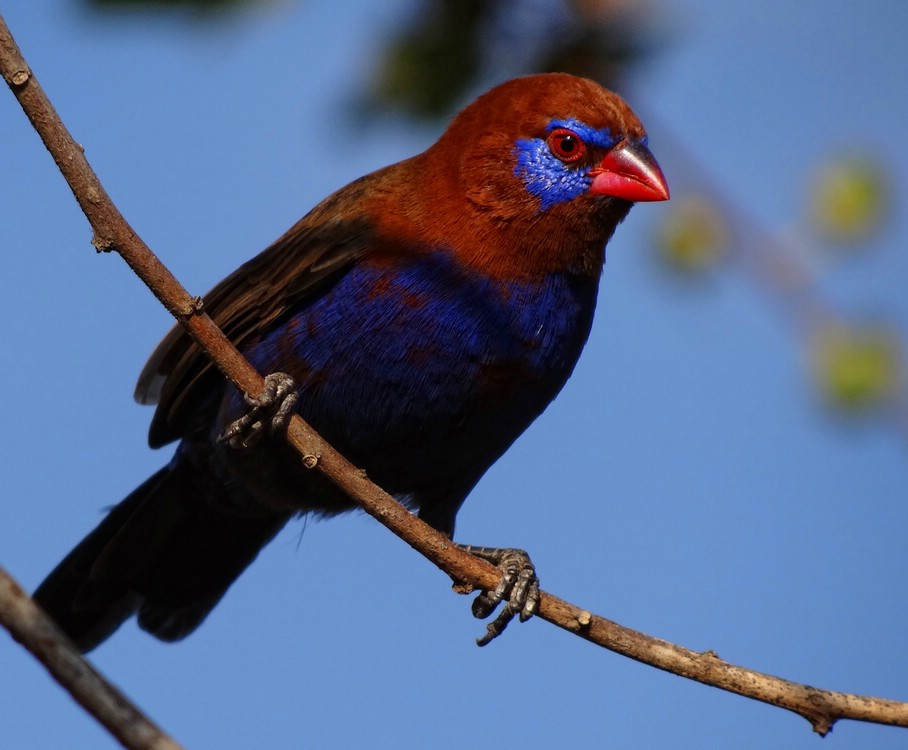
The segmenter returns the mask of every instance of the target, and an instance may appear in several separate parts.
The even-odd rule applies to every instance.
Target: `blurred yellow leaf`
[[[660,228],[658,246],[662,259],[674,270],[692,274],[702,273],[712,267],[722,259],[726,252],[728,233],[724,218],[714,204],[703,196],[688,196],[674,201]]]
[[[852,327],[836,324],[822,329],[815,338],[813,345],[813,369],[819,385],[829,403],[839,410],[853,413],[872,409],[881,405],[894,395],[901,379],[901,354],[898,339],[892,332],[880,326]]]
[[[815,230],[829,240],[842,244],[852,244],[865,239],[878,229],[884,217],[888,201],[888,186],[884,171],[880,165],[867,158],[850,157],[827,165],[820,169],[815,178],[811,196],[811,218]]]

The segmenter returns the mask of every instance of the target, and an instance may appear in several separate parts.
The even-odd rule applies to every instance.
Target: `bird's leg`
[[[218,441],[227,443],[231,447],[237,449],[245,449],[256,445],[267,432],[280,432],[285,430],[297,401],[296,384],[292,377],[284,373],[277,372],[266,375],[264,389],[258,396],[244,395],[244,399],[252,408],[245,414],[227,426],[223,433],[218,436]]]
[[[501,601],[505,601],[505,605],[494,621],[487,625],[487,633],[477,640],[477,645],[484,646],[500,635],[515,616],[523,623],[536,613],[539,603],[539,581],[533,564],[528,554],[523,550],[511,548],[478,547],[458,544],[459,548],[475,556],[494,564],[502,573],[498,586],[492,591],[485,591],[474,600],[471,610],[476,618],[483,619],[491,615]]]

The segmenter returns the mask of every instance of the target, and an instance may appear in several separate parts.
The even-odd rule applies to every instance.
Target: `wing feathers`
[[[263,252],[242,266],[211,290],[204,298],[204,310],[238,348],[252,335],[261,333],[290,307],[304,304],[322,292],[358,259],[368,252],[373,232],[367,220],[339,220],[313,224],[310,214]],[[163,339],[150,357],[139,378],[135,393],[138,403],[159,405],[150,429],[149,442],[152,447],[159,447],[181,436],[196,406],[209,390],[204,384],[217,375],[215,368],[180,326],[175,326]]]

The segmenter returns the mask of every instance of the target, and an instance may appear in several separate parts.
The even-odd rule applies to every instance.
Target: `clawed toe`
[[[278,433],[285,430],[298,399],[295,380],[285,373],[277,372],[266,375],[264,389],[258,396],[243,395],[251,410],[230,424],[218,438],[219,442],[227,443],[233,449],[247,449],[259,443],[267,432]]]
[[[477,645],[482,646],[486,645],[502,633],[515,616],[523,623],[536,613],[539,603],[539,582],[534,565],[525,551],[511,548],[474,547],[469,545],[457,545],[462,549],[495,565],[502,573],[499,583],[495,590],[481,593],[473,602],[472,611],[475,617],[482,619],[490,616],[501,602],[505,603],[495,620],[488,624],[486,634],[477,639]]]

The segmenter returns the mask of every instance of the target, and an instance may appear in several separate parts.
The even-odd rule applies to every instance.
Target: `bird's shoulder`
[[[405,241],[390,242],[383,234],[381,223],[369,216],[370,202],[366,196],[386,193],[400,181],[394,178],[401,165],[393,165],[356,180],[324,200],[262,252],[225,278],[202,298],[202,309],[239,349],[251,337],[273,325],[289,308],[319,297],[356,263],[371,254],[386,252],[392,244],[399,253]],[[158,405],[149,434],[149,443],[156,448],[181,436],[213,377],[219,377],[210,361],[180,325],[170,330],[154,351],[140,374],[135,393],[137,402]]]

